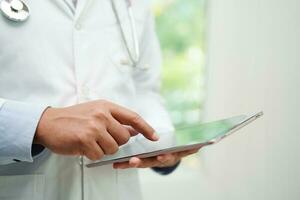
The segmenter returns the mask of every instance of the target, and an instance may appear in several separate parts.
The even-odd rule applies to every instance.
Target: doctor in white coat
[[[164,108],[159,93],[161,58],[159,44],[155,33],[153,21],[147,0],[137,0],[133,2],[132,7],[140,54],[139,58],[135,64],[129,54],[135,48],[131,29],[132,25],[128,13],[128,0],[115,0],[113,5],[111,0],[44,0],[39,1],[25,0],[30,7],[30,18],[22,22],[15,22],[4,15],[0,17],[0,200],[126,200],[141,200],[139,182],[136,168],[144,168],[153,167],[164,174],[164,170],[172,171],[181,158],[197,151],[197,150],[145,159],[132,158],[129,162],[89,169],[85,167],[85,163],[116,152],[119,146],[128,142],[133,142],[137,133],[144,137],[154,141],[159,139],[154,130],[172,130],[172,125]]]

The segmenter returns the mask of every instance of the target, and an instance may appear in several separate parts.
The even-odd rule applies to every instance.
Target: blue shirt
[[[33,141],[37,126],[42,115],[44,111],[48,106],[43,105],[29,104],[24,103],[15,101],[6,101],[0,109],[0,165],[9,164],[15,162],[33,162],[33,156],[39,154],[44,148],[39,145],[33,145]],[[158,168],[158,167],[152,169],[160,174],[165,175],[172,173],[176,169],[179,163],[173,167]]]
[[[8,164],[13,162],[20,161],[32,162],[33,158],[32,151],[33,141],[37,126],[42,114],[47,107],[44,105],[30,104],[14,101],[5,101],[0,110],[0,165]]]

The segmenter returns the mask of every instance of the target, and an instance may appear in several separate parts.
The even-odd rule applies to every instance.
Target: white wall
[[[201,181],[205,186],[197,190],[208,200],[264,200],[268,199],[277,200],[300,200],[300,194],[300,56],[300,0],[209,0],[208,61],[208,96],[206,108],[206,119],[212,119],[221,118],[226,116],[263,110],[266,114],[263,118],[217,145],[203,150],[203,163],[201,171],[204,177]]]

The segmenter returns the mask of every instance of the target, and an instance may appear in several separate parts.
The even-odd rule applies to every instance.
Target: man
[[[128,162],[89,169],[84,166],[86,162],[99,159],[104,155],[114,154],[120,146],[128,142],[134,142],[135,136],[139,133],[150,140],[155,141],[160,138],[154,131],[172,130],[172,126],[162,103],[159,91],[161,59],[159,45],[155,34],[153,21],[146,1],[134,1],[133,8],[141,53],[137,66],[133,68],[121,34],[110,0],[83,0],[76,3],[71,0],[45,0],[43,1],[30,1],[31,15],[28,21],[21,23],[13,22],[4,17],[0,19],[0,98],[0,199],[60,200],[98,199],[112,200],[116,199],[128,200],[141,199],[138,176],[136,168],[152,168],[163,174],[171,173],[182,157],[196,152],[196,150],[144,159],[133,158]],[[116,0],[115,4],[120,20],[128,41],[132,40],[126,0]]]

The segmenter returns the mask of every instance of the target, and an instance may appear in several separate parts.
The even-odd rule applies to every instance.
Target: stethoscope
[[[133,44],[134,52],[130,51],[129,43],[126,38],[125,32],[121,22],[119,14],[117,9],[116,6],[115,0],[111,0],[112,7],[118,23],[120,30],[122,39],[124,42],[126,49],[126,50],[131,61],[132,66],[136,67],[140,57],[139,43],[137,33],[132,6],[132,4],[131,0],[125,0],[127,8],[130,21],[131,31],[132,36],[133,40]],[[0,6],[0,11],[1,9],[3,15],[9,19],[16,22],[23,22],[27,20],[28,19],[30,15],[30,11],[29,7],[25,1],[21,0],[2,0]]]
[[[29,15],[30,15],[30,11],[28,6],[24,1],[20,0],[2,0],[0,6],[0,8],[4,16],[13,21],[18,22],[22,22],[28,19]]]
[[[127,41],[125,32],[122,26],[121,20],[116,7],[115,0],[111,0],[113,10],[117,20],[117,22],[119,26],[122,38],[122,39],[124,42],[125,46],[133,67],[136,67],[139,61],[140,56],[139,43],[134,16],[132,6],[132,1],[130,0],[125,0],[127,8],[130,21],[131,30],[133,41],[133,43],[134,53],[131,52],[130,49],[128,41]]]

